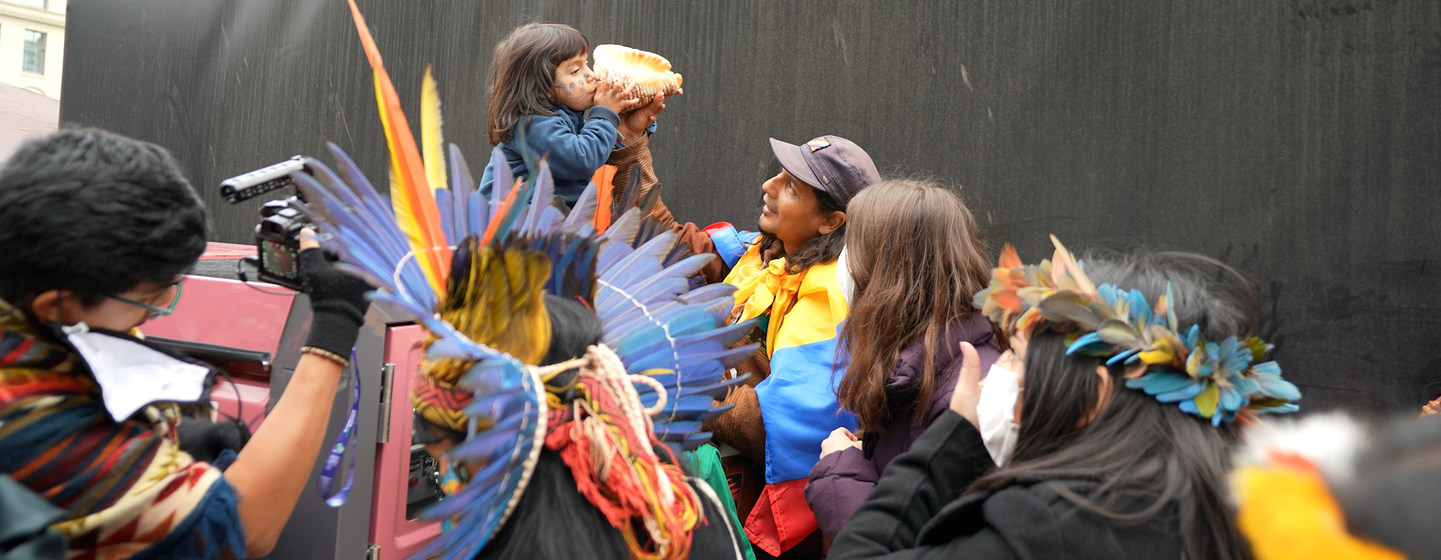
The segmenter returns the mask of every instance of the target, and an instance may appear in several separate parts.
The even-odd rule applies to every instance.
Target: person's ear
[[[1112,397],[1114,389],[1114,383],[1110,372],[1105,364],[1099,364],[1096,369],[1096,374],[1098,377],[1098,393],[1096,403],[1086,414],[1081,420],[1078,426],[1080,428],[1090,424],[1096,419],[1109,403]]]
[[[820,227],[818,229],[819,235],[826,235],[839,229],[846,224],[846,214],[842,211],[834,211],[822,215]]]
[[[49,290],[39,294],[32,299],[28,309],[32,317],[43,323],[49,323],[54,321],[59,317],[61,324],[73,324],[69,319],[75,316],[80,304],[79,300],[72,292],[59,290]]]

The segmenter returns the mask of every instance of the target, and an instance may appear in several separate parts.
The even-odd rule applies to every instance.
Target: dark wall
[[[1054,232],[1074,248],[1140,246],[1201,252],[1238,265],[1255,280],[1281,328],[1279,357],[1288,375],[1302,384],[1309,409],[1354,406],[1373,410],[1421,405],[1429,383],[1441,383],[1441,190],[1441,3],[1429,0],[1150,1],[782,2],[550,2],[443,0],[362,2],[362,6],[411,115],[425,63],[434,64],[445,108],[447,139],[460,144],[478,174],[489,149],[484,139],[485,72],[494,43],[518,23],[534,19],[571,23],[599,42],[615,42],[662,53],[685,75],[686,95],[671,99],[653,146],[668,205],[683,219],[754,225],[759,182],[777,171],[765,138],[799,142],[823,133],[844,135],[867,147],[885,174],[936,176],[957,185],[979,217],[993,247],[1012,240],[1029,262],[1050,254],[1046,234]],[[379,184],[385,176],[385,152],[368,69],[344,2],[257,0],[207,2],[75,0],[70,5],[62,121],[111,128],[173,149],[212,206],[217,240],[245,241],[256,204],[227,208],[212,191],[220,179],[300,153],[322,155],[324,140],[334,140],[356,157]]]

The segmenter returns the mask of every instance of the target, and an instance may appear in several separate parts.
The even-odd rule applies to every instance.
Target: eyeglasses
[[[168,304],[162,307],[147,303],[128,299],[113,295],[106,295],[105,297],[147,310],[152,318],[163,317],[172,314],[174,310],[177,306],[183,291],[183,284],[178,282],[172,285],[175,289],[173,297]],[[152,299],[160,297],[170,290],[170,286],[166,288],[152,297]]]

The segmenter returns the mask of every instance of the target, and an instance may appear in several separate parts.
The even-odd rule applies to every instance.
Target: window
[[[25,33],[23,71],[35,74],[44,74],[45,64],[46,33],[26,29]]]
[[[24,0],[24,5],[30,7],[42,9],[48,9],[48,0]]]

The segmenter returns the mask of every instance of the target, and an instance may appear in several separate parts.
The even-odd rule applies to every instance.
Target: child
[[[535,157],[546,156],[553,174],[556,194],[573,207],[597,169],[606,162],[617,142],[620,113],[639,105],[640,99],[627,99],[629,90],[617,91],[612,85],[597,78],[588,66],[589,41],[584,35],[568,25],[532,23],[517,28],[497,45],[490,70],[490,93],[487,120],[488,139],[503,151],[513,176],[524,179],[530,175],[522,156],[519,130],[524,127],[526,147]],[[496,171],[488,163],[480,182],[481,193],[489,194]]]

